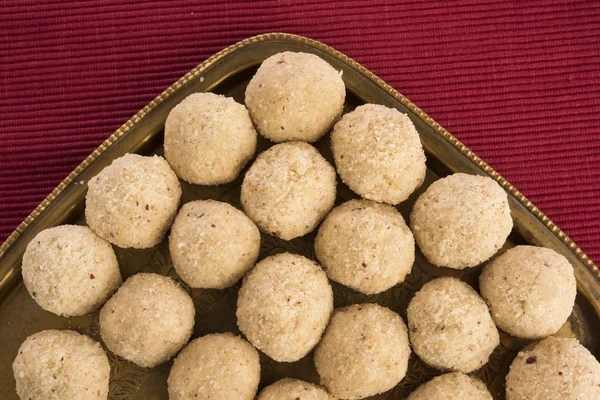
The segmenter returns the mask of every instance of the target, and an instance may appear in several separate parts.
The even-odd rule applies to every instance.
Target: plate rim
[[[74,184],[79,175],[101,155],[114,145],[117,141],[153,111],[187,83],[200,77],[204,71],[232,53],[258,43],[272,41],[283,41],[311,46],[346,64],[363,75],[412,112],[435,132],[491,178],[495,180],[546,228],[573,253],[576,257],[592,274],[600,282],[600,268],[563,231],[517,189],[460,141],[408,99],[399,92],[369,70],[351,58],[319,41],[290,33],[264,33],[240,41],[216,53],[190,71],[166,89],[127,121],[112,134],[89,155],[61,182],[50,193],[17,227],[0,246],[0,260],[15,243],[27,228],[32,225],[69,185]]]

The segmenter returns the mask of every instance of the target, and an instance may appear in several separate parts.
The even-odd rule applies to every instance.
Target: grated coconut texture
[[[12,366],[16,383],[16,391],[21,400],[64,400],[68,399],[87,400],[108,400],[110,368],[108,359],[100,344],[87,336],[68,330],[45,330],[29,336],[21,345]]]
[[[180,353],[175,359],[168,378],[168,391],[170,400],[197,400],[201,399],[228,400],[251,400],[255,397],[260,379],[260,364],[259,355],[252,345],[245,340],[230,333],[219,333],[204,336],[191,341]]]
[[[165,160],[158,156],[146,157],[134,154],[128,154],[116,159],[88,182],[85,213],[87,223],[96,234],[119,247],[140,249],[153,247],[162,241],[176,214],[182,191],[176,175]]]
[[[173,279],[152,273],[139,273],[129,278],[103,307],[99,317],[101,337],[109,350],[117,355],[142,367],[152,367],[171,359],[189,340],[194,324],[195,309],[191,298]]]
[[[414,351],[425,363],[439,370],[468,373],[478,369],[488,361],[490,355],[499,343],[499,334],[483,299],[470,286],[456,278],[443,277],[427,282],[415,295],[408,305],[407,315],[410,339]]]
[[[331,136],[331,145],[337,170],[343,182],[359,195],[366,199],[395,205],[407,199],[413,191],[422,185],[426,171],[425,156],[418,133],[408,116],[395,109],[373,104],[367,104],[358,107],[353,111],[344,115],[335,126]]]
[[[519,353],[512,363],[506,379],[506,400],[512,400],[533,399],[538,400],[594,400],[600,399],[600,364],[592,354],[575,339],[553,337],[551,336],[533,345],[527,347]]]
[[[321,342],[315,352],[314,361],[322,383],[334,397],[342,399],[361,399],[390,390],[403,379],[407,371],[410,349],[406,326],[401,317],[390,309],[374,304],[356,304],[338,309],[334,313]]]
[[[241,331],[253,345],[273,359],[280,362],[295,362],[310,352],[319,341],[326,327],[333,309],[333,292],[325,274],[318,264],[302,256],[288,253],[283,253],[261,260],[245,277],[238,296],[237,307],[237,323]]]
[[[80,316],[94,311],[104,304],[109,297],[116,291],[122,281],[118,262],[111,245],[87,227],[71,225],[63,225],[43,230],[37,234],[27,247],[23,257],[22,268],[23,280],[28,291],[33,298],[43,309],[62,316]]]
[[[414,239],[401,214],[392,206],[381,204],[366,200],[350,200],[333,209],[321,225],[315,240],[315,252],[330,279],[365,294],[374,294],[382,292],[403,281],[412,268],[415,258],[415,248]]]
[[[409,396],[406,400],[493,400],[493,398],[483,382],[480,380],[458,372],[454,372],[441,375],[434,378],[426,383],[421,385],[413,392]]]
[[[247,162],[254,156],[258,137],[246,108],[231,98],[211,93],[194,93],[186,98],[171,110],[166,120],[164,145],[165,157],[179,177],[189,183],[204,185],[216,185],[228,183],[236,179]]]
[[[476,266],[493,256],[503,245],[512,229],[513,224],[506,192],[491,178],[461,173],[457,173],[436,181],[418,198],[413,208],[410,219],[410,226],[417,244],[429,262],[435,265],[458,269]]]
[[[492,317],[499,328],[515,336],[532,339],[540,339],[556,333],[571,315],[575,301],[577,290],[573,267],[565,257],[550,249],[531,246],[517,246],[498,257],[485,267],[480,277],[480,290],[490,309]]]
[[[284,378],[264,388],[258,395],[257,400],[334,400],[327,392],[326,390],[316,385],[296,379]]]
[[[241,200],[243,208],[247,215],[265,232],[286,240],[290,240],[304,235],[314,230],[334,205],[336,194],[336,175],[334,169],[313,146],[302,142],[292,142],[275,145],[259,155],[245,175],[241,189]]]
[[[200,200],[187,203],[182,206],[173,224],[169,238],[169,248],[174,267],[179,276],[190,286],[194,288],[206,288],[223,289],[233,285],[242,278],[245,273],[253,267],[259,255],[260,243],[260,232],[254,223],[241,211],[226,203],[210,200]]]
[[[274,142],[300,141],[313,142],[322,137],[340,117],[343,109],[345,97],[345,86],[340,73],[325,61],[313,54],[289,52],[282,52],[267,58],[261,65],[247,87],[245,97],[245,102],[254,123],[261,135]]]

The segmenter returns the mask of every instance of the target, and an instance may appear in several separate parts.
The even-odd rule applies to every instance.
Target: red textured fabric
[[[523,2],[519,1],[346,1],[192,2],[175,1],[115,2],[102,1],[41,3],[22,0],[2,3],[0,17],[0,240],[4,240],[29,212],[90,152],[128,118],[186,72],[217,51],[248,36],[273,31],[296,33],[323,41],[359,61],[412,100],[501,173],[538,206],[596,261],[600,260],[600,180],[598,176],[600,161],[600,2],[568,1]]]

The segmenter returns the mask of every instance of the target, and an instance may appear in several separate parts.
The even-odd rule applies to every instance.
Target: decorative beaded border
[[[600,271],[593,261],[559,228],[531,202],[513,186],[474,153],[414,104],[385,82],[354,60],[322,43],[305,37],[284,33],[267,33],[243,40],[213,55],[181,78],[153,100],[118,129],[95,150],[60,183],[13,232],[0,247],[0,258],[4,254],[29,225],[33,223],[67,186],[73,182],[81,173],[120,138],[129,131],[159,105],[171,96],[184,85],[200,76],[206,69],[230,54],[250,45],[267,41],[286,41],[309,45],[341,61],[355,69],[375,83],[396,100],[416,115],[437,133],[499,184],[516,199],[577,256],[580,261],[589,269],[596,278],[600,280]]]

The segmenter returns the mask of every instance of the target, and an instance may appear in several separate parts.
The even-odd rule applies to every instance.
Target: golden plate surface
[[[344,112],[364,103],[376,103],[396,108],[410,116],[419,132],[427,157],[428,172],[425,185],[398,207],[406,219],[415,199],[436,179],[457,171],[490,176],[508,192],[515,227],[502,251],[517,244],[530,244],[552,248],[565,256],[574,266],[579,291],[574,312],[558,334],[565,336],[575,336],[599,358],[600,354],[597,334],[600,323],[600,272],[595,264],[552,222],[511,185],[443,128],[390,86],[353,60],[319,42],[290,34],[272,33],[249,38],[218,53],[195,68],[166,90],[121,127],[72,172],[25,220],[0,248],[0,399],[17,399],[11,365],[19,346],[27,336],[44,329],[73,329],[99,340],[98,313],[72,318],[62,318],[41,309],[28,294],[21,280],[21,258],[27,244],[38,232],[49,227],[67,223],[84,224],[85,183],[113,160],[128,152],[162,154],[163,125],[170,110],[187,95],[196,92],[211,91],[233,97],[243,104],[245,87],[261,62],[273,54],[284,51],[299,51],[317,54],[342,72],[348,93]],[[336,308],[352,303],[375,302],[390,307],[406,319],[406,306],[416,291],[427,281],[437,276],[457,276],[476,287],[481,267],[460,271],[433,267],[417,249],[416,262],[406,281],[379,295],[365,296],[333,282]],[[171,362],[149,369],[141,368],[108,353],[111,366],[110,399],[151,400],[168,399],[166,382]],[[239,332],[234,317],[239,284],[224,290],[192,290],[184,285],[193,298],[196,309],[195,337],[215,332]],[[144,250],[115,249],[125,279],[139,271],[150,271],[178,278],[172,266],[166,241],[153,248]],[[487,384],[495,399],[504,399],[504,377],[514,356],[528,342],[501,333],[501,343],[485,366],[475,373]],[[296,363],[276,363],[261,353],[262,378],[261,387],[287,376],[318,382],[311,354]],[[420,384],[441,373],[426,366],[413,353],[407,375],[397,388],[371,399],[403,399]],[[228,202],[239,208],[240,178],[233,183],[216,187],[204,187],[183,183],[182,204],[192,200],[209,198]],[[263,234],[260,259],[285,250],[315,259],[312,243],[314,233],[288,242]],[[344,185],[338,182],[338,204],[356,196]],[[332,162],[328,136],[314,144]],[[271,143],[260,137],[258,152],[265,150]]]

